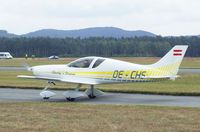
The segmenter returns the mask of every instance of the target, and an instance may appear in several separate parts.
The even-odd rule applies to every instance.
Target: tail
[[[161,71],[166,75],[170,76],[174,76],[175,77],[177,75],[179,67],[182,61],[188,47],[188,45],[177,45],[175,46],[162,58],[157,62],[154,64],[150,65],[150,67],[154,68]]]

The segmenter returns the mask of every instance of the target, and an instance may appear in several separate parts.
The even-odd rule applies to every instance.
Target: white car
[[[12,59],[13,58],[9,52],[0,52],[0,59]]]
[[[54,55],[49,57],[47,58],[49,59],[59,59],[59,57]]]

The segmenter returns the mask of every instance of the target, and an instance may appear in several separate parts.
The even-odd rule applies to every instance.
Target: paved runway
[[[184,68],[186,69],[179,69],[179,74],[200,74],[200,69]],[[27,68],[21,67],[0,67],[0,71],[25,71],[26,69]]]
[[[195,69],[190,68],[187,68],[183,69],[179,69],[178,75],[179,74],[200,74],[200,69],[196,69],[194,68]]]
[[[0,71],[25,71],[27,69],[24,67],[0,67]]]
[[[75,102],[91,104],[113,104],[120,105],[124,104],[135,105],[148,105],[169,106],[173,106],[194,107],[200,107],[200,97],[180,96],[176,96],[156,95],[151,95],[135,94],[115,93],[105,93],[105,95],[100,96],[94,99],[90,99],[86,96],[76,99]],[[66,99],[64,98],[62,94],[65,91],[57,91],[53,90],[57,95],[49,99],[44,101],[39,95],[40,91],[42,90],[24,89],[18,89],[4,88],[0,88],[0,102],[51,102],[65,102],[67,103]]]

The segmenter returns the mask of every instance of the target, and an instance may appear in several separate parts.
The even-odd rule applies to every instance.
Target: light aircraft
[[[103,92],[94,88],[94,85],[103,84],[121,83],[144,82],[151,82],[165,80],[169,79],[174,81],[178,77],[177,74],[178,70],[186,51],[188,47],[187,45],[177,45],[172,48],[166,55],[157,62],[153,64],[147,65],[141,65],[113,59],[100,57],[93,57],[93,56],[81,58],[72,62],[68,64],[58,65],[43,65],[39,66],[27,67],[28,71],[32,72],[34,76],[19,75],[16,77],[31,79],[38,79],[47,80],[49,84],[44,88],[40,94],[44,99],[48,99],[56,94],[48,89],[49,86],[57,81],[68,83],[73,83],[77,84],[77,88],[74,90],[67,91],[62,94],[69,101],[73,101],[77,98],[87,95],[90,98],[95,98],[95,97],[103,94]],[[82,84],[91,85],[85,92],[79,92],[79,88],[80,88]]]

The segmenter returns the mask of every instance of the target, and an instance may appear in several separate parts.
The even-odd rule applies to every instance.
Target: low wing
[[[33,76],[21,75],[16,76],[19,78],[34,79],[50,80],[54,81],[58,81],[70,83],[84,84],[93,85],[100,84],[94,79],[82,77],[80,77],[69,75],[64,77],[58,78],[47,77],[39,76]]]
[[[94,85],[99,84],[96,79],[84,77],[81,77],[70,75],[65,76],[67,75],[63,76],[65,77],[61,77],[61,81],[63,82],[74,83],[85,84]]]
[[[69,75],[61,76],[60,78],[56,78],[41,76],[33,76],[21,75],[16,76],[20,78],[33,79],[39,79],[46,80],[57,81],[70,83],[83,84],[93,85],[100,84],[100,82],[96,79],[84,77],[75,76],[73,75]],[[167,79],[174,80],[178,77],[180,76],[147,76],[142,79]]]

